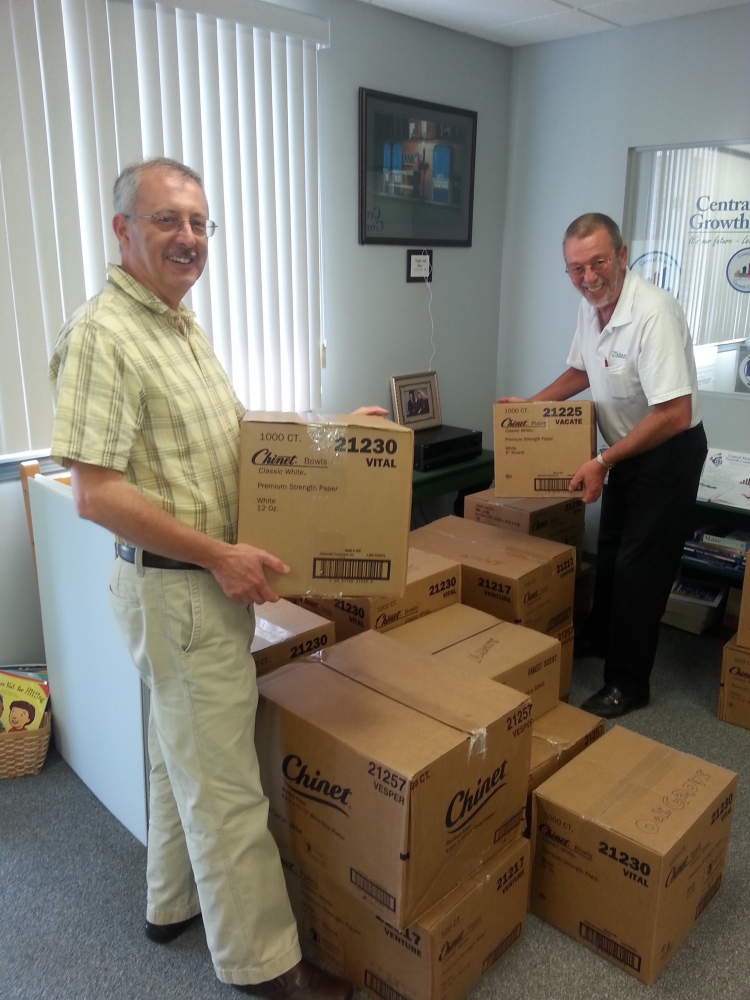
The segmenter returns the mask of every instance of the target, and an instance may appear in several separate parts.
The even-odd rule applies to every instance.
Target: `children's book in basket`
[[[38,730],[42,724],[44,714],[49,698],[49,688],[46,671],[43,667],[34,665],[30,667],[22,666],[14,666],[0,667],[0,734]]]

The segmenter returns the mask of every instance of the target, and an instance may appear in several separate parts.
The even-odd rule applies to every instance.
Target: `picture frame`
[[[472,232],[477,112],[361,88],[359,95],[359,244],[388,244],[469,247],[472,242]]]
[[[414,374],[391,377],[391,391],[394,420],[399,424],[411,427],[416,431],[431,428],[436,428],[442,426],[436,371],[429,371]]]

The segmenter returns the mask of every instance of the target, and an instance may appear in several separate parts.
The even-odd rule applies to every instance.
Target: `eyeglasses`
[[[156,228],[163,232],[181,231],[185,223],[183,219],[175,213],[161,213],[163,214],[143,215],[135,216],[125,215],[126,218],[147,219],[151,221]],[[198,237],[212,237],[218,225],[211,220],[191,219],[189,224],[194,235]]]
[[[579,264],[573,264],[566,266],[566,273],[573,278],[581,278],[584,274],[587,267],[596,273],[602,273],[607,268],[614,258],[600,258],[592,261],[585,265]]]

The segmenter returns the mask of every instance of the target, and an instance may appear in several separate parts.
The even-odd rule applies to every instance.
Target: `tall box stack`
[[[568,698],[573,666],[573,623],[581,623],[587,616],[591,598],[591,565],[581,561],[584,528],[585,506],[579,498],[496,497],[493,488],[467,497],[464,504],[464,517],[474,521],[572,546],[576,549],[576,565],[574,599],[571,619],[554,626],[547,632],[562,643],[559,698]]]
[[[736,641],[739,646],[750,649],[750,561],[747,561],[745,569],[737,632]]]
[[[717,712],[718,719],[750,729],[750,648],[738,646],[736,634],[723,648],[722,670]]]
[[[572,619],[575,571],[575,548],[554,542],[449,515],[411,532],[411,544],[418,548],[436,553],[459,562],[462,568],[461,602],[492,614],[499,618],[547,633]]]
[[[521,837],[475,872],[449,894],[401,930],[319,874],[307,859],[281,853],[289,894],[302,939],[327,966],[376,1000],[463,1000],[478,980],[521,940],[525,927],[529,881],[529,843]]]
[[[408,554],[405,591],[401,597],[356,597],[322,598],[311,596],[297,599],[297,603],[335,623],[337,640],[342,641],[369,630],[387,632],[404,624],[460,602],[461,570],[460,564],[437,555],[409,548]]]
[[[495,495],[501,497],[544,497],[555,496],[570,497],[569,482],[582,464],[594,456],[596,448],[596,428],[593,402],[577,400],[571,403],[540,402],[495,403],[494,410]]]
[[[532,876],[530,910],[643,982],[652,984],[702,913],[721,889],[736,793],[736,775],[724,768],[669,748],[617,725],[539,786],[532,795]]]
[[[358,415],[331,415],[247,411],[240,431],[240,479],[238,538],[281,557],[292,569],[288,576],[265,569],[270,585],[282,596],[402,596],[405,587],[413,464],[413,430],[386,420]]]
[[[301,858],[320,875],[401,932],[522,834],[531,747],[531,706],[529,697],[481,677],[457,678],[427,655],[371,631],[289,664],[259,679],[256,737],[263,786],[270,801],[269,826],[282,852]]]

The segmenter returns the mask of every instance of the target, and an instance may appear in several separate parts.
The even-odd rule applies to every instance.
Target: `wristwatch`
[[[603,458],[603,454],[601,452],[596,455],[599,464],[607,471],[611,470],[614,466],[615,463],[609,463]]]

